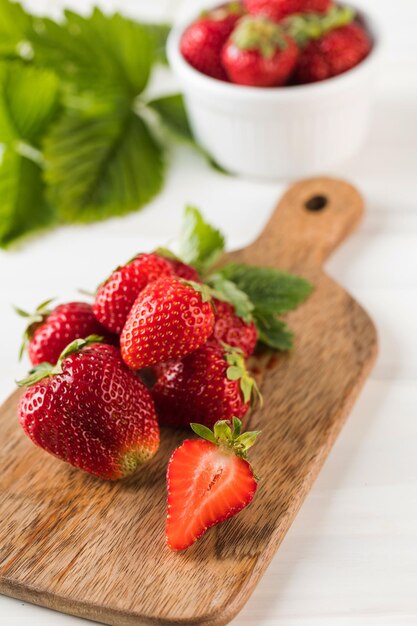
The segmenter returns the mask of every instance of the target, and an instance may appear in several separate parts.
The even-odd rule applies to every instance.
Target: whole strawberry
[[[104,327],[116,334],[120,334],[126,321],[128,315],[140,291],[149,283],[163,276],[169,276],[173,274],[172,268],[168,260],[156,254],[140,254],[130,262],[116,269],[106,281],[97,290],[93,307],[94,314]]]
[[[171,267],[172,271],[174,275],[187,281],[201,282],[201,278],[195,268],[177,259],[172,259],[168,258],[166,259]]]
[[[331,30],[318,39],[313,40],[306,44],[301,53],[294,76],[294,82],[298,84],[312,83],[328,79],[344,73],[359,64],[370,52],[372,44],[369,36],[363,27],[355,21],[345,26]]]
[[[21,399],[18,410],[20,423],[33,443],[62,460],[97,477],[109,480],[120,479],[132,473],[155,454],[159,445],[159,431],[153,401],[146,387],[124,364],[117,349],[113,346],[94,343],[97,338],[91,337],[86,340],[76,340],[65,349],[55,367],[44,364],[35,369],[22,384],[30,385]]]
[[[22,346],[21,353],[27,348],[31,363],[35,366],[44,362],[55,364],[61,353],[68,344],[76,339],[92,335],[106,336],[109,340],[114,340],[97,320],[90,305],[83,302],[73,302],[62,304],[50,309],[51,299],[41,304],[32,315],[16,308],[17,313],[26,319],[27,325]]]
[[[181,39],[180,48],[182,54],[189,64],[199,71],[208,76],[221,80],[227,80],[226,74],[221,64],[221,51],[225,42],[233,30],[237,22],[243,13],[242,5],[238,2],[232,2],[209,12],[205,12],[187,28]]]
[[[205,343],[213,331],[214,315],[210,297],[204,286],[194,283],[189,283],[177,278],[162,278],[148,285],[138,296],[130,312],[120,338],[121,352],[125,362],[131,369],[139,369],[174,358],[180,358],[195,350]]]
[[[324,13],[328,11],[333,4],[333,0],[244,0],[244,3],[249,13],[255,15],[262,15],[274,21],[279,21],[290,14],[311,12]]]
[[[243,353],[246,359],[254,352],[257,341],[257,330],[254,322],[246,322],[236,314],[233,306],[227,302],[221,301],[214,299],[215,313],[215,319],[213,336],[220,342],[227,344],[232,347],[240,349]]]
[[[240,22],[224,46],[222,53],[222,62],[230,80],[234,83],[242,85],[261,87],[281,86],[287,83],[295,68],[299,53],[296,43],[279,25],[263,17],[245,17]]]
[[[160,423],[171,427],[186,427],[197,419],[206,426],[212,427],[218,419],[228,420],[235,416],[241,418],[246,414],[250,406],[252,395],[257,389],[255,382],[247,372],[242,352],[223,345],[212,339],[203,346],[181,360],[173,362],[158,370],[160,375],[151,392],[155,403]]]
[[[187,549],[210,528],[234,516],[251,503],[257,489],[257,482],[247,458],[247,451],[255,442],[259,432],[248,432],[241,434],[241,421],[233,417],[232,422],[218,421],[215,425],[213,431],[199,424],[192,424],[193,430],[204,439],[187,440],[173,452],[168,463],[167,476],[167,488],[168,494],[166,532],[166,540],[169,548],[176,551]]]

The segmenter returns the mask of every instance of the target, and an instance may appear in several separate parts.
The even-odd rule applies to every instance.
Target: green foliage
[[[20,47],[27,37],[27,33],[30,29],[31,19],[19,4],[8,0],[0,0],[0,57],[15,58],[20,55]]]
[[[164,170],[162,150],[141,118],[129,111],[122,116],[115,111],[98,115],[90,115],[81,113],[67,112],[52,128],[45,141],[45,151],[46,167],[45,177],[49,187],[49,196],[62,220],[73,222],[87,222],[106,218],[115,215],[122,215],[143,205],[151,199],[162,187]]]
[[[50,71],[20,64],[2,62],[0,66],[0,143],[9,144],[17,140],[30,142],[34,146],[39,147],[40,139],[50,123],[55,117],[59,109],[59,80],[55,73]]]
[[[165,146],[155,139],[159,134],[155,124],[165,125],[179,137],[185,137],[194,146],[181,96],[174,95],[147,102],[142,95],[147,86],[155,63],[166,62],[164,51],[169,28],[166,24],[139,23],[117,14],[107,15],[96,8],[87,18],[67,10],[60,21],[31,16],[16,2],[0,0],[0,143],[8,149],[0,174],[2,187],[7,187],[7,195],[0,197],[0,215],[4,218],[0,227],[0,246],[8,245],[26,233],[59,222],[87,222],[125,214],[140,208],[152,199],[162,188],[164,179]],[[25,182],[25,190],[12,187]]]
[[[255,314],[255,321],[257,328],[260,342],[275,350],[285,351],[290,350],[293,346],[293,342],[294,336],[292,332],[284,321],[278,319],[273,315],[263,315]]]
[[[2,156],[0,168],[0,246],[7,247],[24,236],[43,229],[56,222],[55,211],[45,198],[45,187],[42,177],[42,171],[38,164],[19,154],[11,148],[7,148]]]
[[[312,291],[312,285],[304,279],[282,271],[271,268],[250,266],[243,264],[229,264],[221,269],[221,273],[224,277],[233,282],[248,295],[257,312],[264,314],[283,314],[298,307]]]
[[[225,301],[231,303],[234,307],[236,314],[246,322],[250,322],[252,319],[252,313],[254,309],[254,306],[246,293],[238,288],[235,283],[224,278],[220,273],[211,275],[208,279],[208,282],[214,291],[213,295],[219,300]]]
[[[107,17],[97,7],[89,17],[85,18],[71,11],[65,11],[65,21],[58,23],[49,19],[34,19],[30,37],[36,62],[53,69],[76,87],[77,91],[94,91],[95,97],[115,92],[128,98],[133,98],[142,92],[148,81],[155,53],[155,39],[147,27],[116,14]]]
[[[148,102],[148,106],[160,115],[163,124],[171,131],[181,138],[191,142],[194,142],[191,129],[187,117],[183,101],[183,97],[179,94],[162,97]]]
[[[195,266],[197,270],[203,273],[217,260],[224,250],[225,243],[223,235],[216,229],[206,222],[197,208],[189,206],[185,210],[184,218],[179,243],[179,255],[184,262]]]

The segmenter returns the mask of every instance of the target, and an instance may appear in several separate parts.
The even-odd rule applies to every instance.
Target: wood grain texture
[[[104,483],[72,469],[33,446],[21,431],[16,418],[17,391],[0,410],[0,592],[75,615],[118,626],[195,625],[220,626],[229,622],[245,603],[277,549],[327,455],[375,359],[377,348],[376,330],[366,313],[344,290],[322,272],[322,262],[359,222],[363,210],[361,197],[348,183],[329,179],[313,179],[296,184],[286,193],[261,237],[247,249],[228,255],[228,259],[278,267],[299,273],[313,281],[316,290],[307,303],[288,317],[296,333],[296,345],[291,354],[275,357],[264,355],[255,364],[261,380],[266,407],[250,415],[250,427],[264,430],[252,453],[253,466],[262,479],[254,502],[237,517],[213,529],[185,553],[171,554],[164,544],[165,504],[165,472],[168,455],[184,437],[184,432],[163,431],[159,454],[139,475],[121,483]],[[305,204],[319,195],[326,199],[326,207],[310,212]],[[309,205],[316,209],[320,203],[316,200]]]

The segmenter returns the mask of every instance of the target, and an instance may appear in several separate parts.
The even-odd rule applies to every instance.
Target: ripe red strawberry
[[[120,334],[130,311],[140,291],[149,283],[163,276],[170,276],[173,272],[168,260],[156,254],[140,254],[127,264],[116,269],[106,281],[98,288],[93,307],[94,313],[98,320],[109,330],[115,333]]]
[[[211,527],[232,517],[251,503],[257,489],[257,482],[247,458],[247,451],[255,442],[258,432],[249,432],[241,434],[241,421],[233,417],[232,429],[226,421],[216,422],[213,432],[197,423],[192,425],[193,430],[205,439],[187,440],[173,452],[168,464],[167,479],[168,502],[167,507],[166,540],[169,548],[175,551],[183,550],[189,547]]]
[[[61,353],[68,344],[76,339],[92,335],[100,335],[112,339],[109,334],[97,320],[90,305],[83,302],[72,302],[59,305],[52,309],[48,308],[52,301],[50,300],[41,304],[33,314],[29,314],[16,307],[18,314],[27,319],[27,327],[24,336],[21,352],[27,347],[31,363],[35,366],[44,362],[55,364]]]
[[[237,22],[243,13],[242,5],[238,2],[233,2],[209,12],[205,12],[187,28],[182,37],[180,47],[181,53],[191,66],[204,74],[220,80],[228,80],[220,61],[222,47],[233,30]]]
[[[139,369],[174,358],[180,358],[195,350],[205,343],[213,331],[214,315],[210,297],[204,287],[196,283],[190,284],[176,278],[162,278],[148,285],[138,296],[130,312],[120,338],[122,358],[130,368]]]
[[[78,340],[69,345],[64,351],[55,367],[42,365],[33,371],[22,384],[31,384],[22,397],[19,407],[19,417],[21,425],[33,443],[62,460],[97,477],[110,480],[122,478],[132,473],[156,453],[159,443],[159,431],[153,401],[146,387],[122,362],[118,349],[113,346],[94,343],[94,336],[84,340]]]
[[[213,336],[219,341],[225,343],[234,348],[239,348],[247,359],[253,353],[257,342],[257,334],[256,325],[252,322],[247,323],[240,317],[236,315],[234,308],[231,304],[218,300],[214,300],[215,308],[215,319]]]
[[[360,63],[369,53],[372,46],[370,38],[362,26],[355,21],[347,25],[337,28],[326,33],[319,39],[310,41],[302,50],[294,77],[294,83],[303,84],[321,81],[341,74],[351,69]]]
[[[290,14],[311,12],[324,13],[328,11],[333,4],[333,0],[245,0],[244,3],[249,13],[255,15],[262,15],[274,21],[279,21]]]
[[[280,86],[287,83],[296,66],[299,53],[296,43],[279,25],[263,17],[247,17],[242,19],[226,43],[222,51],[222,63],[231,81],[237,84],[260,87]]]
[[[174,361],[157,370],[159,377],[151,392],[155,403],[160,423],[168,426],[185,427],[197,419],[206,426],[212,427],[218,419],[228,420],[235,416],[241,418],[247,413],[253,393],[258,391],[256,384],[246,370],[243,353],[221,344],[212,338],[203,346],[181,360]]]
[[[166,258],[171,267],[174,275],[187,281],[197,282],[201,282],[201,279],[197,271],[191,266],[180,261],[181,260]]]

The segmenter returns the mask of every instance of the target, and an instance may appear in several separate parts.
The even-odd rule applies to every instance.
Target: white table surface
[[[361,230],[339,249],[327,265],[327,270],[369,310],[379,329],[381,349],[379,360],[323,470],[277,554],[249,602],[232,626],[416,626],[417,622],[417,158],[417,2],[413,0],[358,0],[358,4],[377,12],[386,31],[386,48],[369,142],[358,157],[328,173],[351,180],[366,196],[368,212]],[[140,250],[148,250],[174,236],[185,202],[195,203],[228,234],[230,247],[246,245],[261,229],[285,185],[259,183],[221,176],[209,170],[201,159],[182,147],[172,152],[172,165],[164,192],[145,210],[126,218],[88,227],[62,229],[36,240],[18,252],[0,254],[0,307],[1,333],[0,370],[0,401],[14,389],[13,380],[23,372],[15,360],[22,326],[10,309],[11,302],[30,309],[48,296],[75,297],[77,287],[93,287],[117,264]],[[0,596],[0,623],[9,626],[81,626],[87,622]],[[174,14],[174,0],[121,0],[114,2],[103,0],[101,6],[115,5],[137,16],[144,12],[157,18]],[[56,0],[27,0],[40,11],[60,5]],[[71,7],[87,6],[86,0],[71,1]],[[164,87],[162,76],[157,87]]]

